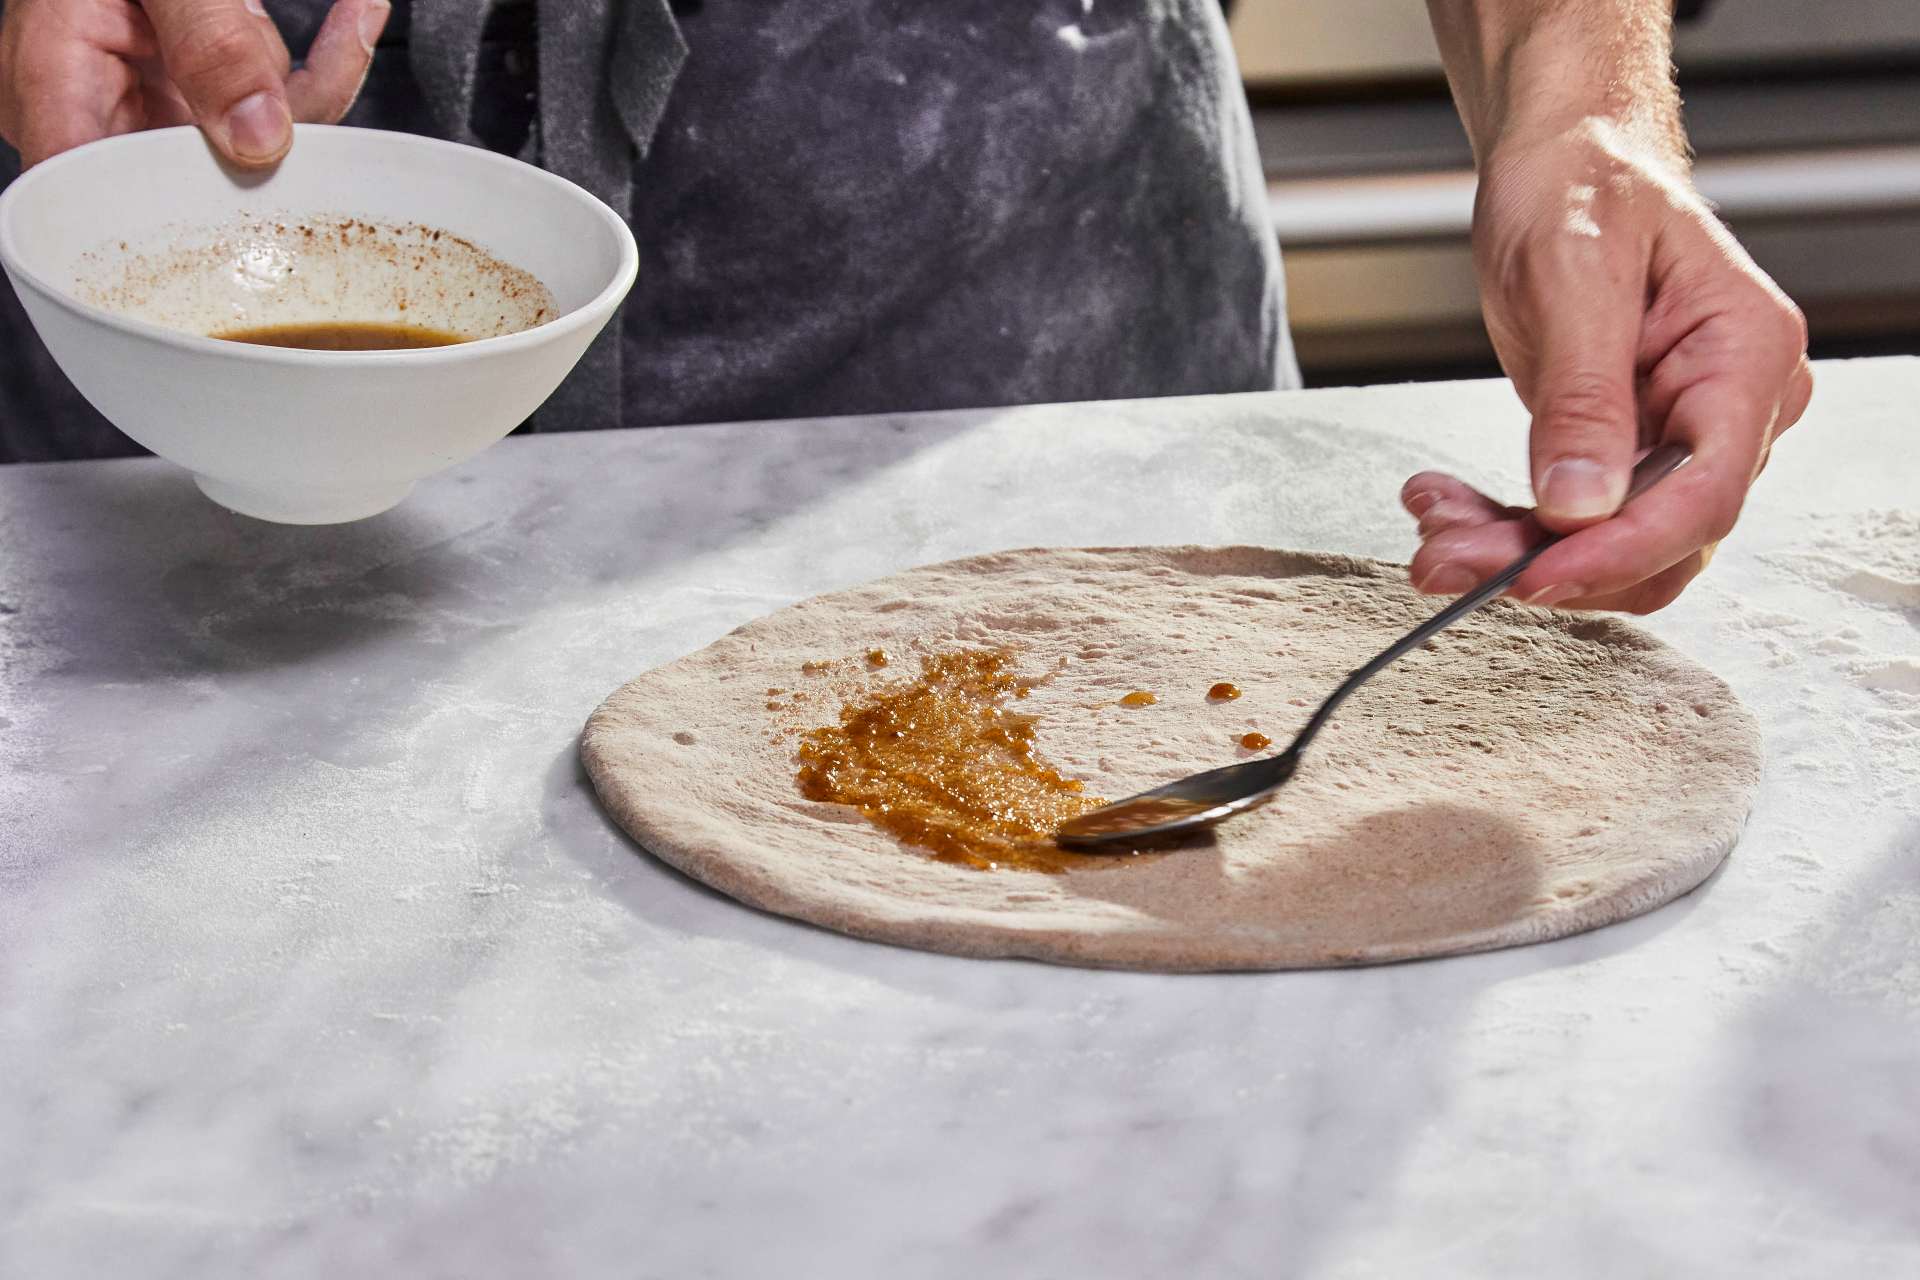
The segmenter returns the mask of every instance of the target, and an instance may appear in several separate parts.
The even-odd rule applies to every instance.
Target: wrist
[[[1670,113],[1644,103],[1621,103],[1603,91],[1591,94],[1564,89],[1554,97],[1536,96],[1518,108],[1501,114],[1474,144],[1476,163],[1483,175],[1510,157],[1573,146],[1596,149],[1617,162],[1654,173],[1682,186],[1692,186],[1692,156],[1676,110]]]
[[[1483,184],[1538,170],[1542,165],[1555,172],[1567,171],[1584,172],[1592,182],[1631,172],[1679,196],[1697,197],[1684,136],[1647,122],[1569,103],[1563,110],[1537,110],[1510,122],[1476,150],[1476,166]]]

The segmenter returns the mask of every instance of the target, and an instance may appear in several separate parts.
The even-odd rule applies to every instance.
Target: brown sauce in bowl
[[[469,340],[465,335],[421,326],[402,324],[354,322],[270,325],[226,331],[209,335],[218,339],[254,345],[321,351],[382,351],[422,349],[460,344]]]

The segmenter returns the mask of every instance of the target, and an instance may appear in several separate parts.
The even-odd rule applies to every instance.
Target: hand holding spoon
[[[1060,826],[1055,840],[1064,847],[1088,851],[1117,851],[1119,846],[1211,825],[1264,802],[1294,774],[1305,749],[1348,695],[1385,667],[1438,632],[1500,595],[1540,554],[1561,538],[1551,534],[1470,592],[1462,596],[1349,675],[1318,708],[1284,753],[1201,772],[1084,813]],[[1692,455],[1684,445],[1668,444],[1655,447],[1634,467],[1625,501],[1629,502],[1684,463]]]

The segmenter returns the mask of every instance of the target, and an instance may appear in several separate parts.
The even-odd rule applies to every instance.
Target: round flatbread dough
[[[1760,770],[1757,725],[1722,682],[1652,637],[1618,620],[1495,603],[1387,669],[1346,702],[1277,799],[1167,854],[1100,859],[1062,874],[966,868],[897,842],[848,807],[805,800],[795,786],[797,731],[835,723],[842,702],[877,682],[913,679],[919,654],[1005,646],[1037,684],[1019,709],[1038,715],[1038,753],[1103,799],[1117,799],[1199,769],[1250,758],[1237,741],[1250,730],[1271,736],[1278,751],[1344,675],[1436,609],[1406,585],[1404,567],[1335,556],[1246,548],[1021,550],[932,565],[783,609],[624,686],[592,714],[581,743],[586,766],[609,813],[652,854],[742,902],[856,936],[951,953],[1166,971],[1338,966],[1442,955],[1547,940],[1651,910],[1698,885],[1728,853],[1744,822]],[[1206,698],[1219,680],[1244,691],[1231,702]],[[1133,689],[1157,694],[1150,707],[1118,704]],[[893,656],[882,670],[862,660],[875,647]]]

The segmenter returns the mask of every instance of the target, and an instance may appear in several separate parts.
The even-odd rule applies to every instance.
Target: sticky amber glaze
[[[1215,684],[1208,690],[1207,697],[1211,700],[1221,701],[1237,699],[1242,695],[1242,690],[1232,683],[1223,681]]]
[[[1156,695],[1150,691],[1138,690],[1127,694],[1119,699],[1121,705],[1132,707],[1142,707],[1155,704],[1157,700]]]
[[[1012,656],[1004,650],[973,650],[924,656],[921,675],[911,682],[875,688],[842,708],[838,724],[807,731],[798,746],[797,784],[807,799],[855,806],[871,823],[906,843],[926,849],[938,859],[980,869],[1010,867],[1056,873],[1105,859],[1063,852],[1051,840],[1062,822],[1102,803],[1036,754],[1033,716],[1010,711],[1003,703],[1028,687],[1008,670]]]
[[[867,661],[870,666],[877,668],[885,668],[890,662],[889,656],[884,649],[876,648],[869,651],[867,655]]]
[[[1243,748],[1249,750],[1261,750],[1271,745],[1272,741],[1269,737],[1261,733],[1255,731],[1244,734],[1239,740],[1239,745]]]

